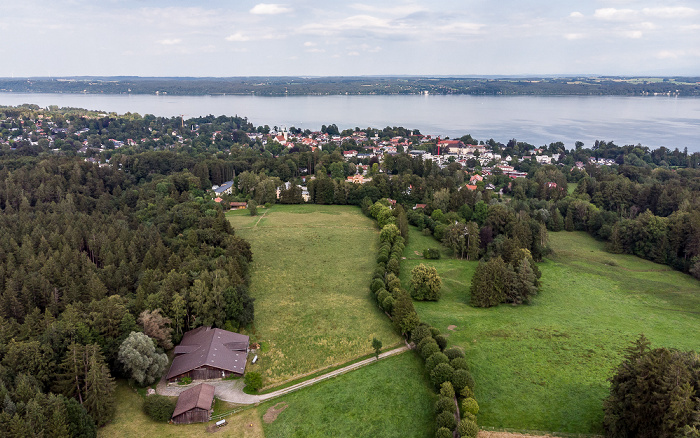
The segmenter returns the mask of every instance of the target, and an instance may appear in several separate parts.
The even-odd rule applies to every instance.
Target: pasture
[[[268,209],[260,208],[257,216],[251,217],[245,209],[226,213],[237,234],[251,243],[253,254],[250,291],[255,300],[255,324],[248,334],[262,346],[257,363],[249,367],[248,371],[261,371],[266,388],[308,374],[317,370],[344,363],[372,352],[371,343],[374,336],[381,340],[386,348],[400,343],[402,339],[393,331],[390,321],[373,303],[368,287],[375,264],[378,240],[378,228],[372,220],[362,215],[359,208],[350,206],[290,205],[276,205]]]
[[[424,248],[441,246],[431,237],[423,236],[413,228],[400,278],[407,288],[412,267],[422,262],[436,267],[443,280],[443,296],[438,303],[415,302],[420,318],[449,334],[450,344],[464,347],[476,385],[476,397],[481,408],[478,416],[480,426],[551,432],[598,433],[602,431],[602,401],[608,394],[608,380],[621,360],[625,349],[642,332],[649,338],[654,348],[662,346],[698,350],[697,328],[700,324],[700,282],[670,268],[627,255],[605,253],[604,245],[582,232],[550,233],[551,256],[540,264],[542,287],[532,304],[516,307],[505,305],[487,309],[469,307],[469,286],[476,263],[445,258],[444,250],[442,260],[421,260],[414,251],[422,252]]]
[[[431,392],[430,384],[425,376],[422,360],[412,351],[380,361],[351,372],[262,404],[257,408],[262,420],[265,435],[271,437],[408,437],[429,437],[434,433],[434,421],[433,406],[436,396]],[[285,407],[271,423],[264,415],[272,409]]]

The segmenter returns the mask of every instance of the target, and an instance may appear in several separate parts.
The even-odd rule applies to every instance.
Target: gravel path
[[[231,380],[220,380],[206,381],[206,383],[215,387],[215,396],[224,401],[239,404],[253,404],[265,401],[297,390],[367,365],[377,360],[373,357],[330,372],[271,393],[259,395],[251,395],[243,392],[244,383],[243,379]],[[170,396],[176,396],[193,385],[187,385],[167,384],[163,378],[157,386],[156,392],[161,395]],[[404,346],[380,354],[379,357],[381,359],[408,351],[408,347]]]

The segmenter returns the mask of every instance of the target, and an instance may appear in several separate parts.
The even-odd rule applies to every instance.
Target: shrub
[[[431,372],[438,364],[443,363],[449,364],[449,360],[445,354],[441,352],[437,352],[427,358],[425,363],[426,371]]]
[[[453,385],[448,381],[441,384],[440,389],[440,395],[453,399],[455,396],[455,391]]]
[[[454,370],[450,365],[445,363],[441,363],[436,366],[430,373],[431,380],[435,387],[438,388],[445,382],[451,380]]]
[[[262,377],[260,373],[256,372],[247,372],[244,378],[245,386],[248,387],[251,391],[256,392],[262,387]]]
[[[382,288],[377,291],[377,302],[381,305],[383,305],[383,303],[386,298],[391,296],[387,290]]]
[[[458,431],[462,438],[476,438],[478,434],[479,430],[477,424],[473,421],[469,419],[464,419],[459,422]]]
[[[376,263],[385,263],[387,262],[389,258],[388,254],[384,252],[380,252],[377,257],[376,261],[378,262]]]
[[[401,289],[401,283],[400,279],[396,278],[386,283],[389,290],[393,292],[394,291],[400,289]]]
[[[378,290],[384,288],[385,286],[384,282],[383,281],[379,279],[376,279],[372,281],[370,288],[373,293],[377,293]]]
[[[411,340],[414,344],[418,345],[425,337],[431,337],[430,327],[426,325],[420,325],[414,329],[411,334]]]
[[[434,248],[428,248],[423,250],[423,257],[426,259],[440,259],[441,255],[439,250]]]
[[[461,405],[463,413],[464,412],[468,412],[472,414],[473,415],[477,415],[479,411],[479,407],[477,401],[473,398],[470,397],[463,400]]]
[[[437,428],[446,428],[452,430],[457,426],[454,414],[449,412],[440,412],[436,417]]]
[[[430,236],[432,234],[430,229],[429,228],[425,228],[422,230],[422,234],[425,236]]]
[[[157,422],[168,422],[171,418],[175,408],[176,401],[168,397],[155,394],[146,397],[143,404],[144,412],[153,420]]]
[[[420,352],[421,356],[425,359],[431,356],[436,353],[440,352],[440,349],[436,342],[433,339],[433,342],[429,342],[424,345],[420,350]],[[425,338],[427,339],[431,339],[432,341],[432,338]]]
[[[454,400],[448,397],[440,396],[437,401],[435,406],[435,410],[437,413],[444,412],[449,412],[453,414],[456,412],[456,408]]]
[[[459,392],[465,387],[473,388],[474,384],[474,380],[468,370],[462,369],[454,371],[451,381],[456,391]]]
[[[383,280],[385,277],[385,268],[382,266],[377,266],[373,274],[373,280],[378,279]]]
[[[440,427],[436,432],[435,438],[453,438],[453,432],[449,429],[444,427]]]
[[[458,358],[455,358],[450,361],[450,365],[456,370],[461,369],[468,370],[468,364],[465,358],[460,357],[456,357]]]
[[[182,377],[178,379],[178,385],[189,385],[191,382],[192,384],[192,378],[188,377]]]
[[[466,356],[465,355],[462,349],[458,347],[454,346],[447,349],[444,352],[450,360],[457,358],[463,358]]]
[[[390,315],[393,310],[395,299],[391,296],[387,296],[382,302],[382,309],[389,313]]]
[[[467,419],[474,422],[475,423],[477,422],[477,418],[474,414],[464,411],[466,412],[460,412],[462,419]]]
[[[460,392],[460,396],[463,398],[474,398],[474,394],[473,389],[469,386],[465,386]]]
[[[440,334],[433,337],[436,341],[441,350],[443,350],[446,348],[448,341],[447,337],[444,335]]]
[[[387,271],[393,273],[398,276],[400,272],[400,264],[398,260],[394,258],[392,258],[388,261],[387,266]]]
[[[435,327],[431,326],[430,325],[431,336],[434,337],[438,336],[441,333],[439,329]]]

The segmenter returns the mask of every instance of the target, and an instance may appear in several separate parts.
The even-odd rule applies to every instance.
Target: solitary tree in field
[[[257,215],[257,202],[253,201],[255,200],[251,200],[249,201],[248,202],[247,207],[251,216],[253,216]]]
[[[411,294],[414,299],[436,301],[440,299],[441,280],[435,267],[427,266],[421,263],[411,271]]]
[[[375,351],[375,355],[377,360],[381,351],[382,345],[382,341],[378,339],[375,337],[372,342],[372,346]]]

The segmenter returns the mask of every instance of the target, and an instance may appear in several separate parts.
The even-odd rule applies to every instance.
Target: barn
[[[186,424],[209,421],[213,410],[213,406],[215,387],[207,384],[199,384],[182,392],[177,401],[175,409],[172,416],[172,422],[176,424]]]
[[[243,376],[246,366],[249,341],[248,336],[216,328],[206,327],[200,327],[185,333],[181,342],[174,350],[175,356],[166,378],[168,382],[174,382],[183,377],[188,377],[194,380],[204,380],[228,377],[230,375]]]

